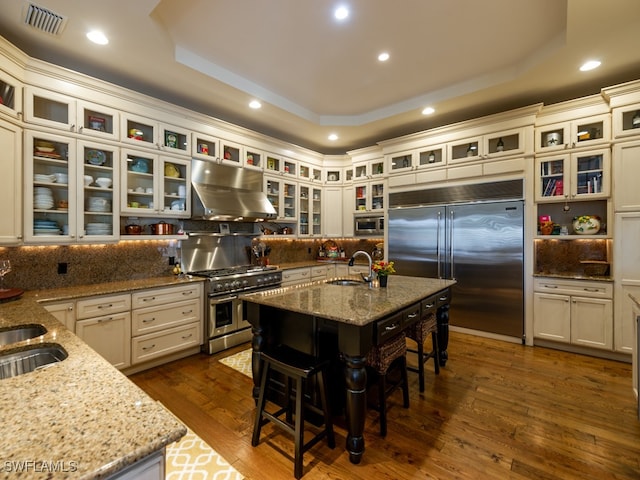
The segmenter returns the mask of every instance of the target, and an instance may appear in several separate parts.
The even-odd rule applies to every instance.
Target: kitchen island
[[[0,332],[25,324],[37,324],[46,327],[46,334],[0,347],[0,355],[37,346],[60,345],[69,356],[44,368],[0,380],[0,420],[5,427],[5,432],[0,441],[0,479],[23,478],[116,478],[121,475],[140,475],[140,469],[162,475],[164,469],[163,453],[166,446],[180,439],[187,431],[185,426],[163,406],[149,396],[57,320],[41,306],[41,302],[72,298],[88,294],[102,294],[184,283],[173,276],[26,293],[20,299],[0,304]]]
[[[386,288],[370,288],[365,282],[358,285],[334,285],[325,280],[241,296],[247,303],[247,318],[252,325],[253,336],[252,345],[253,350],[252,363],[254,384],[253,395],[257,399],[261,369],[260,352],[266,345],[282,343],[301,351],[340,363],[344,383],[330,380],[330,389],[344,391],[344,406],[348,431],[346,447],[352,463],[359,463],[365,450],[365,444],[363,434],[366,409],[366,356],[372,346],[385,340],[385,333],[390,326],[405,328],[410,324],[402,315],[420,306],[422,301],[433,297],[446,299],[441,308],[448,308],[449,288],[456,281],[450,280],[392,275]]]

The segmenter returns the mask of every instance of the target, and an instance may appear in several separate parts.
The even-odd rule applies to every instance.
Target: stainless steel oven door
[[[221,297],[213,297],[209,299],[208,326],[208,338],[216,337],[237,331],[239,329],[249,325],[246,322],[242,323],[243,312],[242,311],[242,304],[237,295],[230,295]]]

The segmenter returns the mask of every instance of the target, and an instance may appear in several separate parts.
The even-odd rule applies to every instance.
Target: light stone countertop
[[[75,335],[69,331],[39,304],[43,301],[66,300],[91,295],[97,295],[174,285],[192,280],[166,276],[159,278],[101,284],[25,293],[20,299],[0,304],[0,328],[29,323],[43,324],[48,332],[41,337],[0,348],[0,352],[42,343],[58,343],[69,353],[66,359],[47,368],[10,378],[0,380],[0,421],[5,428],[0,443],[0,479],[30,478],[104,478],[163,448],[186,434],[186,427],[164,407],[149,396]],[[18,462],[45,462],[33,464],[25,463],[28,469],[17,473]],[[51,468],[58,470],[52,477]]]
[[[390,275],[387,288],[371,288],[366,284],[354,286],[344,286],[327,284],[325,280],[260,292],[241,295],[242,299],[258,304],[320,317],[341,322],[362,326],[405,308],[424,298],[447,288],[456,283],[454,280]]]

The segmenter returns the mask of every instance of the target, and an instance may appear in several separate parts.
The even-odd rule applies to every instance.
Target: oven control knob
[[[259,277],[256,279],[256,283],[259,285],[262,284],[264,280],[263,277]]]
[[[249,285],[249,281],[246,279],[245,278],[242,282],[242,287],[243,285],[245,287]]]
[[[236,289],[240,287],[241,286],[241,282],[238,280],[236,280],[232,282],[232,288]]]
[[[229,283],[225,283],[224,285],[224,289],[227,290],[231,288],[231,284]]]
[[[214,289],[218,291],[223,289],[223,285],[221,283],[217,283],[216,285],[215,283]]]

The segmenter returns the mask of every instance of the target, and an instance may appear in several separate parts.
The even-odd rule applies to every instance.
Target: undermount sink
[[[0,346],[5,346],[14,343],[38,337],[48,332],[44,326],[37,324],[26,324],[0,330]]]
[[[346,286],[351,286],[364,285],[363,281],[354,280],[350,279],[337,279],[335,280],[331,280],[326,283],[333,285]]]
[[[4,379],[13,377],[35,371],[62,361],[68,357],[68,354],[62,346],[57,344],[39,344],[23,349],[18,349],[9,351],[0,355],[0,379]]]

